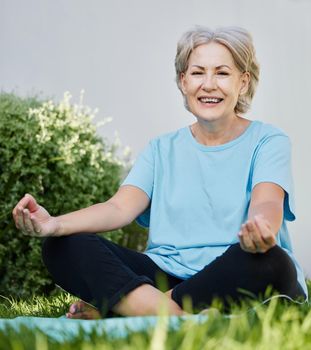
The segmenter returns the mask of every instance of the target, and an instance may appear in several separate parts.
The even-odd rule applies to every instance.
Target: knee
[[[290,294],[293,289],[297,286],[297,272],[294,263],[290,257],[280,246],[275,246],[269,250],[265,253],[258,253],[254,260],[254,263],[257,263],[256,271],[263,281],[267,284],[273,287],[274,290],[282,294]]]
[[[294,263],[290,257],[283,249],[278,246],[275,246],[266,253],[268,266],[271,270],[271,274],[274,276],[275,286],[279,291],[283,291],[297,284],[297,272]]]
[[[235,261],[239,261],[241,259],[245,264],[245,266],[258,267],[259,271],[261,270],[265,273],[278,274],[285,275],[288,277],[294,274],[296,277],[296,269],[294,264],[292,260],[288,254],[280,247],[276,245],[264,253],[249,253],[242,250],[239,244],[233,245],[231,260],[233,257]]]
[[[283,289],[285,287],[290,283],[297,283],[297,274],[295,266],[289,255],[280,247],[276,245],[265,253],[250,253],[243,251],[238,244],[232,247],[230,256],[231,262],[234,261],[241,266],[241,270],[251,274],[255,277],[256,276],[265,281],[271,281],[275,286]]]
[[[280,247],[278,246],[274,246],[274,247],[267,251],[267,252],[263,254],[263,258],[266,262],[267,265],[271,267],[271,268],[275,274],[279,274],[286,275],[286,277],[290,277],[294,274],[296,277],[296,269],[294,264],[292,260],[288,254]]]

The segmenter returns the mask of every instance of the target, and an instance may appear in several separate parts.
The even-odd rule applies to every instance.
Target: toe
[[[78,301],[74,303],[70,306],[69,310],[69,314],[70,313],[74,314],[82,311],[85,309],[85,303],[81,301]]]

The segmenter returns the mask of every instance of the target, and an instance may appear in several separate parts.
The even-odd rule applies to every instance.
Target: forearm
[[[96,204],[89,207],[70,213],[60,216],[56,218],[59,223],[59,229],[56,233],[57,236],[64,235],[69,235],[74,233],[85,232],[92,233],[103,232],[112,230],[120,228],[128,224],[129,220],[124,214],[121,209],[116,206],[113,202],[107,200],[107,202]]]
[[[259,203],[256,205],[250,206],[250,208],[248,214],[248,218],[249,220],[253,220],[255,216],[261,215],[262,216],[267,220],[270,226],[273,233],[277,234],[281,226],[283,218],[283,206],[279,203],[272,201],[271,202],[267,201],[268,202]]]

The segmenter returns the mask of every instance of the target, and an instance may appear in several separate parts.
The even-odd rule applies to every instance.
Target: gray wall
[[[80,89],[86,89],[85,102],[92,107],[99,107],[98,119],[113,116],[113,122],[99,130],[102,135],[113,140],[114,130],[118,131],[123,144],[131,146],[134,158],[150,138],[192,123],[195,119],[184,110],[181,96],[175,85],[173,64],[177,40],[184,31],[197,23],[213,27],[219,25],[239,25],[248,28],[253,35],[262,71],[258,91],[248,118],[259,119],[278,125],[290,135],[293,143],[293,162],[296,187],[297,221],[290,225],[296,254],[307,274],[311,277],[311,260],[309,240],[310,228],[309,209],[311,169],[309,152],[311,144],[309,133],[310,124],[309,105],[311,98],[311,0],[191,0],[110,0],[30,0],[26,1],[0,0],[0,88],[6,91],[13,90],[22,95],[41,92],[43,96],[61,98],[64,91],[69,90],[78,101]]]

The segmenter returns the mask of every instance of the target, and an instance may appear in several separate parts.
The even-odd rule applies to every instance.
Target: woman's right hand
[[[17,204],[12,212],[16,227],[21,230],[23,234],[27,235],[40,237],[51,236],[55,236],[60,230],[60,225],[56,217],[51,216],[46,209],[39,205],[37,203],[34,197],[27,193]]]

